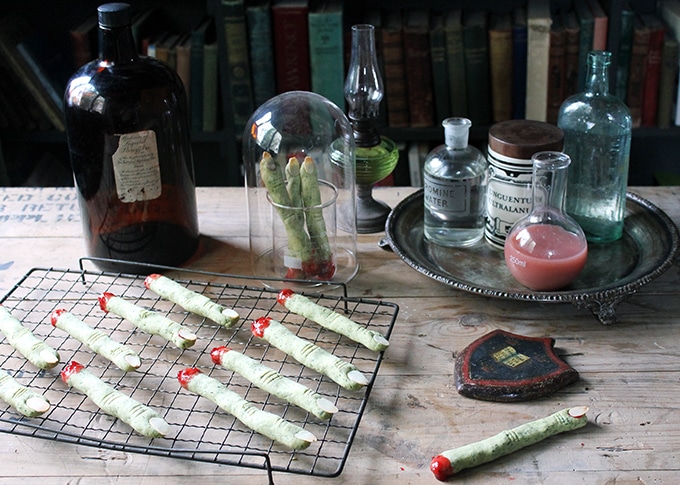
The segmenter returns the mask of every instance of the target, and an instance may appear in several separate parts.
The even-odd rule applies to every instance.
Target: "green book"
[[[213,132],[217,131],[218,93],[218,58],[217,54],[218,50],[216,41],[204,46],[203,69],[203,73],[202,80],[203,84],[202,111],[202,130],[205,132]]]
[[[331,101],[344,111],[345,102],[344,95],[344,79],[343,16],[343,5],[341,0],[324,0],[312,6],[308,17],[310,68],[312,91],[325,97]]]

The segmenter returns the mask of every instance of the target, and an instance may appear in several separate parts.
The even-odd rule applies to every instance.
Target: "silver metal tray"
[[[483,241],[470,248],[446,248],[427,243],[423,236],[423,191],[420,190],[407,197],[392,210],[386,223],[386,236],[382,243],[383,247],[390,249],[415,270],[442,283],[464,291],[498,298],[547,302],[568,302],[593,312],[602,323],[609,324],[616,321],[615,307],[617,303],[660,275],[670,267],[678,252],[679,238],[678,229],[665,213],[648,201],[632,193],[627,194],[624,234],[620,240],[607,244],[590,244],[587,263],[579,278],[563,291],[535,292],[516,282],[505,265],[502,251],[493,248]]]

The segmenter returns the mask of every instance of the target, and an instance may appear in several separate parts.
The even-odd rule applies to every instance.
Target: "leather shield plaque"
[[[557,356],[554,351],[554,338],[535,338],[518,335],[502,330],[495,330],[473,342],[458,355],[455,362],[455,382],[458,392],[462,395],[481,400],[505,402],[525,401],[548,395],[565,386],[579,380],[578,372]]]

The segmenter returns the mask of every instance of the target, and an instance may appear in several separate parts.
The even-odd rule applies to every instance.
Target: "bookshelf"
[[[263,87],[253,79],[262,80],[262,65],[275,69],[271,61],[247,67],[256,74],[240,90],[229,83],[240,67],[227,63],[228,37],[223,29],[216,28],[217,55],[220,60],[218,72],[218,117],[215,130],[192,129],[192,139],[197,185],[242,185],[240,139],[244,122],[264,97],[271,95],[273,87]],[[35,183],[62,183],[70,178],[70,172],[65,133],[52,128],[28,129],[0,123],[0,150],[12,184]],[[680,152],[680,128],[671,122],[668,127],[646,126],[633,129],[629,184],[634,185],[651,185],[675,180],[680,170],[672,154]],[[66,0],[54,0],[46,7],[38,0],[26,0],[0,6],[0,21],[14,16],[49,38],[65,38],[70,30],[96,14],[96,7],[104,1],[83,0],[74,11],[73,3]],[[156,7],[158,14],[155,26],[174,33],[190,33],[206,16],[214,16],[217,27],[223,26],[224,16],[221,0],[141,0],[130,2],[139,9]],[[439,126],[445,111],[438,106],[435,92],[431,124],[417,127],[402,124],[392,125],[388,120],[387,98],[383,103],[381,132],[399,143],[402,153],[395,179],[398,184],[410,184],[408,168],[410,147],[415,143],[421,146],[421,153],[443,142],[443,129]],[[457,9],[467,9],[471,3],[463,0],[343,0],[339,0],[342,5],[346,32],[350,24],[370,21],[380,11],[383,24],[389,13],[426,9],[446,12]],[[474,10],[486,10],[496,14],[511,13],[527,5],[527,0],[479,0],[474,3]],[[493,119],[478,123],[474,119],[469,141],[483,151],[486,147],[487,133]],[[638,13],[654,13],[656,4],[643,0],[627,0]],[[552,11],[571,10],[577,0],[550,0]],[[70,56],[71,45],[63,41],[55,44],[64,57]],[[248,99],[243,97],[243,89],[265,89]],[[38,181],[29,172],[50,167]],[[598,0],[609,9],[623,0]],[[265,49],[258,44],[258,53]],[[249,5],[258,1],[247,0]],[[318,0],[311,0],[313,7]]]

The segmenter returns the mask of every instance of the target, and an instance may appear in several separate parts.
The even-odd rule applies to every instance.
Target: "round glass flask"
[[[532,209],[530,213],[515,223],[509,233],[504,248],[504,254],[507,267],[518,282],[534,291],[549,291],[562,289],[575,280],[581,272],[586,262],[588,250],[585,234],[577,222],[564,212],[564,206],[568,166],[571,161],[568,155],[561,152],[546,151],[537,153],[533,156],[532,191]]]

